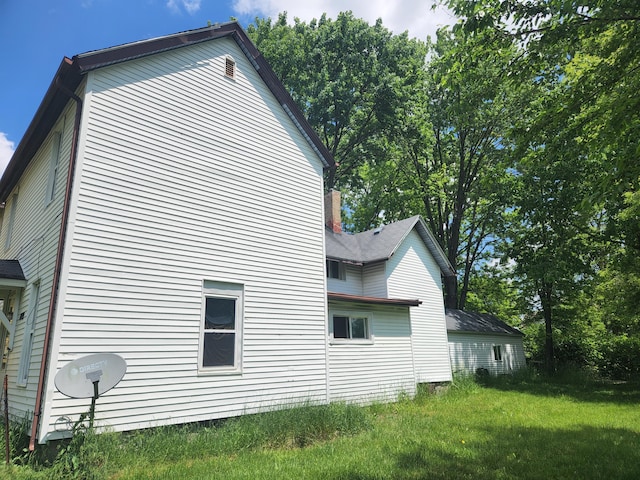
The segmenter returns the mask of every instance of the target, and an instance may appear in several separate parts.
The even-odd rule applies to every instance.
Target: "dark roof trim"
[[[423,302],[416,299],[400,299],[386,298],[363,296],[331,292],[327,292],[327,296],[329,300],[336,300],[349,302],[362,303],[385,305],[406,306],[418,306]]]
[[[229,22],[223,24],[132,43],[75,56],[73,61],[78,63],[80,69],[83,73],[98,68],[189,45],[229,36],[233,38],[257,71],[262,79],[272,92],[282,107],[316,153],[322,160],[326,167],[335,167],[335,162],[331,154],[309,123],[266,61],[237,22]]]
[[[61,84],[71,91],[76,90],[82,79],[78,69],[71,59],[65,57],[62,61],[38,109],[15,151],[0,181],[0,203],[5,202],[10,193],[18,182],[24,171],[39,148],[69,101],[68,95],[60,90]]]
[[[76,55],[71,59],[64,57],[32,121],[12,157],[0,182],[0,203],[5,201],[67,104],[69,98],[59,87],[75,92],[87,72],[103,67],[197,43],[229,36],[238,44],[285,111],[327,168],[335,168],[335,162],[332,155],[318,136],[266,61],[236,21],[141,41]]]
[[[418,217],[418,220],[415,225],[416,229],[437,262],[444,277],[456,277],[457,273],[455,269],[448,259],[447,256],[441,247],[432,231],[428,227],[422,217]]]

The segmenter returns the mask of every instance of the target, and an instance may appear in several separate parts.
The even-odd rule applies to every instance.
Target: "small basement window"
[[[345,264],[341,262],[334,260],[327,260],[326,263],[327,274],[327,278],[342,280],[345,280],[346,278]]]
[[[229,77],[230,78],[235,79],[236,62],[231,58],[230,57],[226,57],[225,62],[225,76]]]
[[[495,345],[493,346],[493,350],[494,360],[497,361],[502,361],[502,358],[501,345]]]

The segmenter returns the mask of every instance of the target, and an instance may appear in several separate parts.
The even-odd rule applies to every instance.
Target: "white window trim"
[[[203,287],[199,331],[198,374],[215,375],[221,375],[238,374],[242,373],[242,355],[243,335],[244,313],[244,284],[204,280]],[[207,367],[203,367],[205,329],[204,326],[205,319],[206,303],[206,298],[223,298],[236,300],[236,313],[234,335],[235,333],[234,358],[234,366]]]
[[[328,279],[336,280],[341,281],[346,281],[346,265],[342,262],[336,260],[326,259],[326,271],[327,269],[326,275]],[[338,277],[334,277],[330,275],[331,271],[331,264],[335,264],[334,263],[338,265]]]
[[[348,311],[330,311],[329,324],[330,344],[335,345],[346,344],[353,345],[357,344],[362,345],[370,345],[374,344],[374,338],[372,324],[373,326],[373,314],[370,312]],[[349,317],[350,319],[357,318],[366,318],[366,328],[368,337],[364,339],[342,338],[334,338],[334,327],[333,320],[334,316],[340,316]]]
[[[59,168],[60,153],[61,145],[61,132],[54,132],[52,142],[49,169],[45,199],[45,206],[48,206],[53,200],[55,196],[56,181]]]
[[[22,342],[21,355],[16,382],[17,386],[26,387],[28,380],[35,333],[35,329],[40,289],[40,281],[36,281],[31,286],[29,298],[29,306],[26,315],[24,333]]]

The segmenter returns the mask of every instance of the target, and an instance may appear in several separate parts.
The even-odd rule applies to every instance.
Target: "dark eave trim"
[[[384,298],[354,295],[332,292],[328,292],[327,295],[328,300],[347,301],[345,302],[362,303],[384,305],[407,306],[418,306],[423,302],[416,299],[406,299]]]
[[[71,59],[64,57],[35,115],[12,157],[0,181],[0,203],[5,202],[69,101],[68,95],[61,91],[61,86],[74,93],[85,74],[91,70],[177,48],[227,36],[231,36],[245,54],[285,111],[322,161],[326,168],[335,168],[336,165],[332,155],[318,136],[266,61],[237,22],[228,23],[132,43],[77,55]]]
[[[332,168],[336,166],[332,155],[316,133],[275,74],[266,60],[260,53],[241,27],[237,22],[229,22],[197,30],[193,30],[172,35],[132,43],[88,53],[77,55],[72,59],[83,73],[106,66],[185,46],[225,37],[231,36],[250,61],[262,79],[277,99],[279,103],[322,161],[326,168]]]
[[[512,337],[524,337],[524,333],[521,332],[515,329],[509,332],[505,331],[495,331],[487,329],[485,330],[472,330],[450,329],[448,327],[447,332],[450,333],[457,334],[484,335],[490,335]]]
[[[16,149],[0,181],[0,203],[5,202],[11,192],[18,183],[22,175],[69,101],[68,95],[60,91],[60,85],[71,91],[75,91],[83,78],[71,59],[64,57],[36,113]]]

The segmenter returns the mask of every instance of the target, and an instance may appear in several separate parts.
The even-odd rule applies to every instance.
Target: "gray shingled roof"
[[[379,227],[375,229],[356,234],[336,233],[329,229],[325,230],[325,240],[326,256],[331,259],[363,265],[387,260],[393,255],[406,236],[415,228],[439,266],[445,276],[455,276],[455,272],[436,240],[420,216],[416,215],[407,219]]]
[[[500,320],[492,314],[484,314],[472,312],[465,312],[461,310],[453,309],[446,309],[446,319],[447,331],[453,332],[489,333],[507,335],[516,335],[523,336],[522,332]]]
[[[0,260],[0,278],[6,279],[17,280],[26,280],[20,264],[18,260]]]

